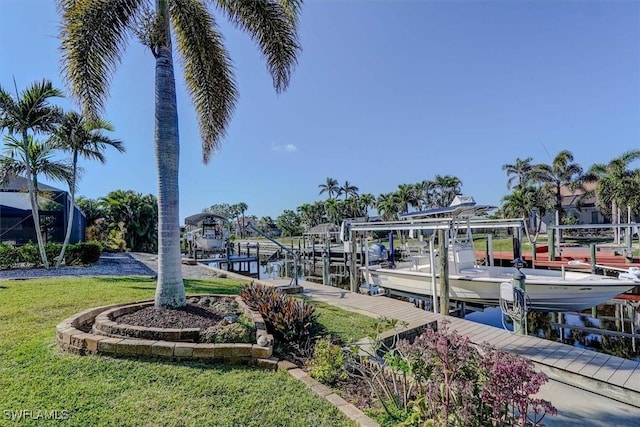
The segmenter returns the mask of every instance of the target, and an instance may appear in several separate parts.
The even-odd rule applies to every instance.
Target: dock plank
[[[616,370],[607,380],[607,382],[616,385],[623,387],[629,378],[630,378],[634,371],[638,366],[636,362],[629,360],[624,359],[620,365]]]
[[[603,354],[598,352],[595,357],[591,360],[589,364],[582,368],[579,372],[581,374],[588,377],[593,377],[598,370],[608,362],[611,357],[610,355]]]
[[[614,375],[622,364],[624,359],[618,357],[612,356],[607,363],[607,364],[602,366],[593,376],[593,378],[606,382],[608,382],[609,378]]]

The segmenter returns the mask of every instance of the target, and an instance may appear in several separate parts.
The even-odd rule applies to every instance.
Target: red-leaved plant
[[[550,402],[533,397],[548,379],[543,373],[535,372],[530,362],[520,356],[500,351],[486,344],[479,349],[465,337],[449,331],[445,322],[439,332],[429,328],[412,342],[400,340],[395,349],[391,350],[391,358],[385,356],[387,368],[410,375],[415,386],[412,400],[408,405],[412,410],[405,413],[401,425],[484,426],[539,426],[542,419],[547,413],[554,415],[558,412]],[[401,412],[395,411],[388,414],[395,417]],[[533,411],[533,418],[528,415]]]
[[[538,425],[547,413],[554,415],[558,412],[551,403],[545,400],[537,398],[532,398],[548,380],[546,374],[534,370],[531,362],[517,355],[497,350],[487,344],[482,347],[483,353],[481,366],[487,378],[482,386],[481,395],[482,401],[491,408],[492,424],[497,425],[517,425],[521,426]],[[534,414],[532,419],[528,416],[531,410]]]

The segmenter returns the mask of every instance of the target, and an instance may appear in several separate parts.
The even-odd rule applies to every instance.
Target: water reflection
[[[530,335],[565,343],[580,348],[586,348],[608,354],[633,360],[640,361],[640,302],[620,301],[614,304],[602,304],[594,309],[590,309],[579,312],[555,313],[535,312],[529,313],[527,317],[528,334]],[[497,327],[503,327],[502,314],[499,308],[492,307],[480,312],[474,312],[466,315],[465,319]],[[505,318],[504,323],[509,330],[513,330],[513,326],[509,318]]]

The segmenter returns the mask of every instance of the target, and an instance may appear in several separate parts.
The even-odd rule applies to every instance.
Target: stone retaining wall
[[[256,344],[216,344],[160,340],[118,336],[119,332],[132,329],[141,336],[155,336],[158,328],[147,328],[116,324],[112,319],[118,314],[133,311],[133,307],[147,306],[154,303],[151,300],[137,303],[119,304],[94,308],[81,312],[62,321],[56,328],[56,336],[57,344],[63,351],[79,355],[96,354],[118,357],[147,357],[164,358],[172,360],[191,360],[212,363],[221,363],[255,365],[277,370],[277,359],[272,358],[273,348],[273,337],[268,333],[263,319],[258,312],[249,309],[241,300],[239,304],[246,316],[254,322],[256,329]],[[168,337],[186,338],[191,329],[177,329],[173,330],[164,330],[169,332]],[[92,324],[97,324],[100,319],[101,325],[92,329],[91,333],[83,332]],[[257,344],[258,338],[266,336],[267,345],[263,346]],[[220,295],[199,295],[203,297]]]

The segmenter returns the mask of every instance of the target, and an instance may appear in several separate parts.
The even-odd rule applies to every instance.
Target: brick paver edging
[[[291,362],[281,360],[278,364],[278,369],[287,370],[290,375],[300,381],[304,382],[311,390],[331,403],[348,418],[360,426],[367,427],[378,427],[381,425],[370,418],[363,412],[355,406],[345,400],[334,392],[328,387],[314,379],[304,371]]]
[[[153,301],[117,304],[89,309],[69,317],[56,326],[56,341],[62,351],[79,355],[94,354],[116,357],[147,357],[164,358],[172,360],[191,360],[212,363],[244,364],[277,370],[277,359],[271,357],[273,352],[273,337],[268,333],[262,316],[256,311],[251,310],[238,296],[236,300],[246,316],[254,322],[256,329],[256,342],[252,344],[203,344],[191,342],[139,338],[117,335],[125,331],[141,337],[157,335],[159,328],[147,328],[116,324],[112,319],[117,316],[134,310],[130,307],[141,307],[151,305]],[[193,330],[177,329],[163,330],[167,337],[187,339]],[[80,328],[88,324],[95,324],[91,333],[83,332]],[[229,295],[197,295],[196,297],[216,297]],[[95,327],[100,320],[99,328]]]

